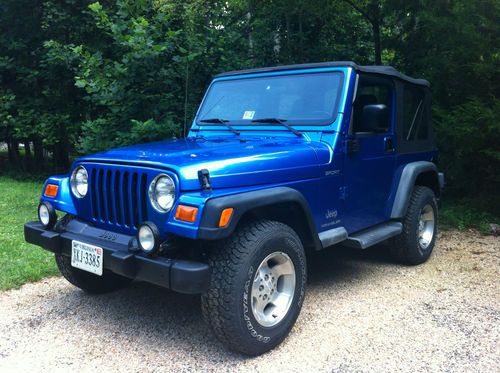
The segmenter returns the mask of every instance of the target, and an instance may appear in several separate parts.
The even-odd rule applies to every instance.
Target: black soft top
[[[257,68],[244,70],[227,72],[216,75],[215,77],[224,77],[257,73],[281,71],[318,68],[327,67],[350,67],[360,72],[383,75],[394,77],[409,83],[423,86],[430,87],[430,83],[424,79],[416,79],[408,76],[398,71],[394,68],[390,66],[376,65],[370,65],[362,66],[350,61],[333,61],[331,62],[312,63],[304,64],[299,64],[270,67]]]

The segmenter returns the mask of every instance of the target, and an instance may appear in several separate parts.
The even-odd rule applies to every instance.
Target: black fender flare
[[[254,209],[286,203],[297,203],[303,211],[305,219],[304,223],[310,231],[314,244],[315,248],[322,248],[318,235],[313,218],[308,202],[300,192],[295,189],[288,187],[274,187],[270,188],[262,189],[209,199],[205,204],[198,231],[198,239],[209,240],[215,240],[225,238],[232,234],[244,214]],[[225,208],[233,208],[234,210],[230,221],[226,227],[218,227],[220,216],[222,212]]]
[[[434,163],[427,161],[418,161],[416,162],[409,163],[404,167],[400,177],[392,207],[390,218],[395,219],[401,218],[405,215],[414,186],[418,176],[425,172],[434,172],[439,185],[442,186],[436,165]]]

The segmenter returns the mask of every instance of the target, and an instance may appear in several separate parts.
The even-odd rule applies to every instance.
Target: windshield
[[[260,124],[251,122],[259,119],[272,118],[283,120],[292,125],[326,125],[331,123],[336,119],[338,108],[338,102],[341,94],[343,74],[339,72],[329,72],[325,73],[317,73],[271,76],[255,78],[246,78],[223,81],[217,81],[212,84],[197,117],[198,125],[206,125],[203,120],[222,120],[227,121],[234,125],[255,125]]]

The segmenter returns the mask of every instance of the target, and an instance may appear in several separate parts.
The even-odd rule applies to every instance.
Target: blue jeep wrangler
[[[135,279],[151,283],[183,293],[201,294],[203,314],[217,337],[229,348],[251,355],[260,354],[278,345],[287,335],[298,317],[306,290],[306,253],[340,244],[362,250],[388,239],[395,259],[410,265],[424,263],[431,255],[437,236],[437,203],[444,181],[436,166],[437,152],[430,117],[430,90],[428,81],[408,77],[387,66],[360,66],[351,62],[323,63],[274,67],[224,73],[216,76],[206,92],[187,138],[121,148],[81,158],[74,163],[68,175],[50,177],[46,182],[38,209],[39,221],[27,223],[24,228],[26,240],[54,253],[59,270],[69,282],[90,293],[102,293],[122,287]],[[59,220],[56,211],[64,214]]]

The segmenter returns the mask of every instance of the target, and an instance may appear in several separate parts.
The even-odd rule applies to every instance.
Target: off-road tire
[[[437,236],[437,223],[438,209],[435,194],[430,188],[418,185],[414,187],[409,203],[406,214],[403,220],[403,229],[402,233],[394,238],[390,244],[390,250],[392,255],[398,262],[409,265],[417,265],[423,263],[428,260],[433,250]],[[421,210],[428,204],[431,206],[434,214],[434,230],[432,239],[429,245],[425,249],[420,246],[418,236],[418,227]]]
[[[110,292],[124,287],[130,284],[132,280],[110,272],[103,272],[102,276],[95,275],[81,270],[71,266],[71,258],[63,255],[55,254],[55,259],[58,267],[61,273],[65,278],[68,281],[75,286],[90,294],[100,294]]]
[[[263,220],[248,223],[237,229],[231,237],[215,244],[209,255],[209,262],[213,270],[208,291],[202,295],[201,302],[204,319],[210,326],[217,338],[228,348],[252,356],[261,354],[273,348],[283,341],[293,326],[299,314],[305,296],[306,278],[306,259],[302,243],[297,234],[288,226],[280,222]],[[278,324],[271,327],[263,327],[256,320],[251,309],[251,286],[256,272],[261,262],[270,254],[279,251],[289,256],[295,268],[295,290],[290,307],[284,317]]]

